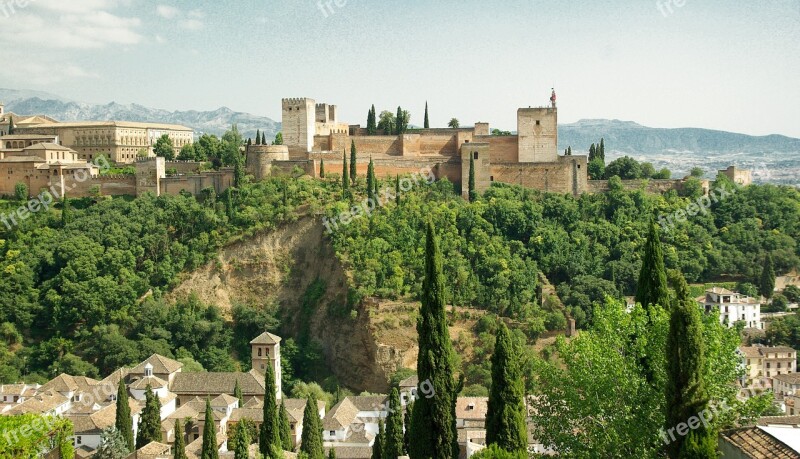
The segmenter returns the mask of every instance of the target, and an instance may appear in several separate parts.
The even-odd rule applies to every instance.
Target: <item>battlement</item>
[[[304,98],[282,98],[282,105],[285,110],[293,106],[299,105],[306,106],[307,102],[312,99]]]

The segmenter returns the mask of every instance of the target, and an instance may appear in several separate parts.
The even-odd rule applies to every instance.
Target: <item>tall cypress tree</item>
[[[324,160],[323,158],[320,162],[320,166],[319,173],[320,178],[325,178],[325,171],[324,164]]]
[[[375,186],[374,165],[371,157],[370,156],[370,161],[368,165],[367,178],[367,190],[368,198],[374,201],[375,195]]]
[[[605,161],[605,155],[604,138],[601,138],[600,144],[597,152],[600,159],[604,161]]]
[[[495,349],[491,359],[491,368],[492,376],[486,421],[487,437],[487,445],[495,444],[509,452],[524,452],[527,448],[527,437],[526,412],[524,400],[525,394],[521,368],[519,363],[521,359],[506,325],[501,322],[496,336]]]
[[[475,180],[475,172],[474,157],[470,154],[469,172],[468,181],[468,196],[469,202],[475,202],[477,199],[477,194]]]
[[[327,458],[330,459],[336,459],[336,456],[335,451],[333,447],[332,446],[329,450]]]
[[[313,393],[309,395],[304,412],[303,427],[300,451],[306,453],[309,459],[324,459],[324,452],[322,436],[322,427],[317,407],[317,401]]]
[[[386,424],[385,433],[382,439],[382,451],[383,459],[396,459],[404,454],[403,419],[402,408],[400,402],[398,388],[393,388],[389,397],[388,415],[386,419]]]
[[[342,181],[343,199],[347,199],[349,191],[350,180],[349,177],[347,159],[346,150],[343,153],[343,164]]]
[[[776,275],[773,264],[772,255],[767,254],[764,261],[759,283],[759,293],[766,298],[771,298],[774,293]]]
[[[430,128],[429,117],[428,107],[428,103],[426,100],[425,108],[424,123],[424,127],[425,129],[429,129]]]
[[[403,438],[404,454],[407,455],[410,450],[411,437],[410,437],[412,421],[412,417],[413,407],[414,403],[413,400],[409,400],[406,406],[404,417],[404,433]]]
[[[272,366],[267,364],[265,374],[265,391],[263,407],[263,420],[261,426],[259,438],[259,450],[264,457],[268,457],[271,455],[272,447],[275,446],[282,449],[282,444],[280,436],[279,416],[276,395],[276,387],[274,370]]]
[[[395,196],[395,201],[398,206],[401,204],[401,195],[399,173],[396,177]]]
[[[175,439],[173,447],[173,459],[187,459],[185,448],[185,442],[182,421],[181,419],[175,419]]]
[[[395,135],[399,135],[403,134],[404,130],[403,113],[401,106],[398,106],[397,110],[396,119],[395,126],[396,124],[396,130]]]
[[[8,135],[11,135],[15,133],[15,127],[13,119],[13,115],[9,117],[9,122]]]
[[[262,139],[261,144],[264,145],[269,145],[266,138],[266,133],[264,132],[262,132]]]
[[[595,143],[591,144],[589,151],[588,161],[591,162],[597,156],[595,144],[593,144]]]
[[[132,420],[128,397],[128,393],[123,379],[121,378],[118,385],[116,404],[116,414],[115,427],[122,435],[128,447],[128,452],[133,452],[135,444],[134,441],[132,425]]]
[[[161,416],[160,418],[161,404],[157,395],[153,393],[151,386],[148,384],[146,387],[145,397],[146,399],[145,406],[140,418],[135,446],[137,450],[152,442],[160,442],[162,438],[161,431]]]
[[[234,397],[235,397],[239,400],[238,405],[240,409],[244,404],[243,400],[243,396],[239,382],[238,378],[235,383],[234,392]]]
[[[415,402],[412,414],[411,437],[414,441],[410,445],[409,456],[413,459],[455,459],[459,455],[455,418],[455,400],[458,389],[454,376],[453,353],[447,325],[445,310],[445,285],[442,264],[442,257],[435,235],[433,223],[429,220],[427,224],[425,273],[423,281],[421,308],[417,326],[419,344],[417,368],[419,383],[426,382],[432,386],[435,394],[433,397],[421,397]]]
[[[670,273],[670,280],[677,296],[673,304],[667,341],[667,377],[665,394],[666,398],[666,430],[673,429],[681,423],[685,423],[692,417],[702,412],[707,408],[709,400],[703,375],[703,368],[705,364],[705,343],[703,339],[703,324],[700,311],[695,301],[689,293],[688,286],[680,273],[675,271]],[[667,445],[667,450],[671,458],[701,458],[718,456],[685,455],[687,446],[690,450],[707,443],[703,436],[713,436],[714,432],[706,431],[702,425],[697,430],[691,444],[684,446],[687,438],[677,435],[675,440]]]
[[[248,430],[242,422],[239,422],[232,427],[232,445],[234,452],[234,459],[249,459],[249,454],[250,438]]]
[[[372,454],[371,459],[384,459],[384,452],[383,448],[385,433],[383,421],[379,420],[378,422],[379,426],[378,433],[375,438],[372,448]]]
[[[259,129],[257,129],[256,136],[256,145],[261,145],[261,134]]]
[[[355,145],[354,140],[351,140],[350,155],[350,171],[349,169],[351,182],[354,186],[356,184],[357,176],[357,150]]]
[[[283,451],[293,451],[293,441],[291,433],[291,429],[287,411],[284,403],[282,402],[280,406],[279,413],[279,419],[280,435],[282,447]]]
[[[201,459],[217,459],[219,458],[217,441],[216,428],[209,399],[207,397],[205,415],[201,454]]]
[[[374,104],[373,104],[370,110],[368,117],[367,126],[367,130],[369,135],[375,135],[377,132],[377,117],[376,110]]]
[[[669,292],[662,248],[659,233],[659,228],[654,219],[650,222],[647,240],[644,247],[643,263],[641,268],[636,291],[635,301],[640,303],[645,309],[652,305],[659,305],[665,308],[669,306]]]

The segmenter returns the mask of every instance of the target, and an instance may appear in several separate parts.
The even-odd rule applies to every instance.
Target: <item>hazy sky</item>
[[[515,129],[517,107],[546,105],[552,85],[558,92],[561,123],[586,118],[618,118],[656,127],[703,127],[755,134],[779,133],[800,138],[800,0],[596,0],[583,2],[564,0],[394,0],[30,0],[29,6],[0,9],[0,87],[45,90],[77,101],[135,103],[159,108],[208,110],[223,106],[279,119],[281,97],[309,97],[339,105],[342,121],[365,124],[369,104],[394,111],[399,104],[412,113],[412,124],[421,124],[425,100],[429,101],[433,126],[443,126],[454,116],[466,125],[481,120],[504,129]],[[0,4],[21,4],[24,0],[0,0]]]

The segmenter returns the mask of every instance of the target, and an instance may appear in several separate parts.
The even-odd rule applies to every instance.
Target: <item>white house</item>
[[[736,322],[744,322],[746,328],[760,329],[764,328],[761,318],[761,305],[759,300],[722,288],[716,287],[706,291],[705,296],[701,302],[704,306],[706,312],[718,311],[721,323],[732,328]]]

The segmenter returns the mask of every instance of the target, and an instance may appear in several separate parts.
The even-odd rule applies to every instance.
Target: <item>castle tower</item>
[[[315,100],[307,98],[290,98],[286,99],[282,99],[282,131],[284,144],[289,148],[291,154],[293,152],[306,153],[312,151],[314,144],[314,137],[316,129],[316,122],[317,108]]]
[[[558,161],[558,125],[555,90],[550,97],[551,106],[547,107],[531,108],[519,108],[518,113],[518,162],[523,163],[550,163]]]
[[[275,376],[276,396],[279,400],[281,397],[281,371],[280,344],[281,338],[268,332],[265,332],[250,342],[252,351],[251,355],[252,363],[252,368],[262,374],[266,373],[266,365],[272,365]]]

